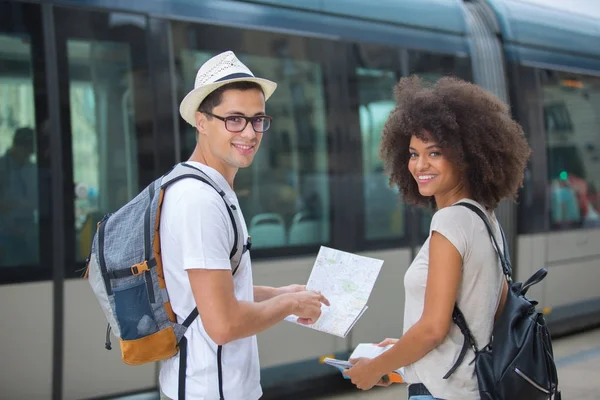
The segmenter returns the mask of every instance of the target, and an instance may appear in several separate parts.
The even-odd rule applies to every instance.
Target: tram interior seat
[[[263,213],[254,216],[251,220],[249,230],[249,234],[252,239],[253,247],[273,247],[284,246],[286,243],[286,236],[285,225],[282,217],[276,213]]]
[[[321,241],[321,225],[318,220],[314,219],[308,213],[300,212],[293,217],[289,232],[289,245],[302,245],[320,243]]]

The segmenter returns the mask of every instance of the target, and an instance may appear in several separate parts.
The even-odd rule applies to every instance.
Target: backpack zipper
[[[524,373],[516,367],[515,366],[514,372],[529,383],[537,389],[547,394],[551,394],[550,390],[545,389],[530,378]]]

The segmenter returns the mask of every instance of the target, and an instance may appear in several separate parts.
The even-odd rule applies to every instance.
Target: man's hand
[[[254,286],[254,298],[255,302],[260,302],[268,300],[274,297],[286,294],[291,294],[307,290],[306,289],[306,285],[301,285],[294,284],[277,288],[268,286]]]
[[[307,325],[315,323],[321,315],[321,304],[330,305],[329,301],[319,292],[303,290],[293,293],[286,294],[287,296],[291,296],[297,303],[297,304],[293,313],[299,317],[297,321],[299,323]]]
[[[277,295],[285,294],[288,293],[294,293],[301,292],[306,290],[306,285],[303,285],[293,284],[291,285],[285,286],[277,288]]]

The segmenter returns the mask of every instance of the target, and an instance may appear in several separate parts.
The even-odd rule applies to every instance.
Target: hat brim
[[[181,102],[179,111],[182,118],[189,124],[194,127],[196,126],[195,118],[195,114],[200,104],[210,93],[224,85],[235,82],[253,82],[260,85],[264,93],[265,101],[267,101],[276,89],[277,85],[276,83],[263,78],[241,77],[208,84],[197,88],[188,93]]]

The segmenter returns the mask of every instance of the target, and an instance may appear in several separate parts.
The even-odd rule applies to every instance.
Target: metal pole
[[[45,3],[42,7],[42,17],[44,33],[44,49],[46,60],[46,80],[49,94],[47,98],[48,102],[50,137],[52,187],[51,185],[52,213],[52,258],[51,263],[53,270],[53,360],[52,383],[52,400],[62,400],[63,378],[63,352],[64,308],[65,246],[64,247],[65,230],[64,223],[65,219],[64,204],[64,183],[62,134],[59,104],[59,81],[58,66],[53,9],[53,5]]]

